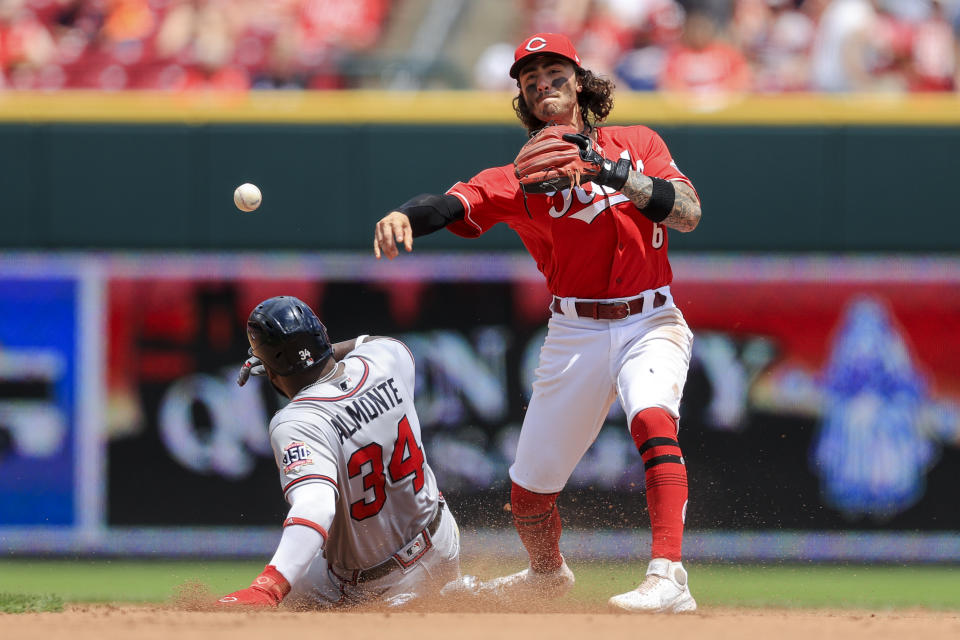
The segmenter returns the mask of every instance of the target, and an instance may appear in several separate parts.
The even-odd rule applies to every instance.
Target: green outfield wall
[[[77,94],[52,96],[7,96],[0,98],[0,185],[4,194],[0,248],[35,249],[352,250],[370,247],[373,223],[389,209],[417,193],[442,191],[486,167],[510,163],[525,138],[509,107],[510,95],[459,93],[434,96],[353,92],[342,94],[264,94],[206,97]],[[704,218],[696,233],[672,236],[673,248],[690,250],[951,252],[960,247],[960,216],[953,192],[960,139],[960,101],[953,97],[886,101],[805,97],[753,99],[725,106],[680,105],[659,96],[619,97],[612,123],[646,123],[662,133],[681,169],[691,177],[702,197]],[[482,239],[468,243],[444,232],[423,240],[421,248],[521,249],[510,229],[497,228]],[[232,207],[232,190],[243,181],[258,184],[265,200],[259,212],[243,214]]]

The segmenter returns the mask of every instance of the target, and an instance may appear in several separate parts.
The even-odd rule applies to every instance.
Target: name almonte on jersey
[[[403,400],[392,376],[391,377],[356,397],[352,403],[342,407],[342,411],[338,410],[333,412],[330,422],[337,431],[341,444],[370,422],[387,411],[403,403]]]

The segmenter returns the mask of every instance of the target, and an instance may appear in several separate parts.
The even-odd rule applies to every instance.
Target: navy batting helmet
[[[251,352],[267,367],[281,377],[304,371],[322,364],[332,355],[333,349],[325,327],[309,306],[297,298],[290,296],[277,296],[261,302],[251,313],[247,322],[247,333],[251,346]]]

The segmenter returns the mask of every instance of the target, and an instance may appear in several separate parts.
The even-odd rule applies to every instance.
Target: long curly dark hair
[[[613,107],[613,92],[615,85],[612,80],[599,77],[589,70],[576,67],[575,72],[582,89],[578,96],[578,103],[584,123],[591,127],[606,119]],[[518,117],[530,134],[544,127],[546,123],[538,119],[529,111],[521,91],[513,100],[513,107]]]

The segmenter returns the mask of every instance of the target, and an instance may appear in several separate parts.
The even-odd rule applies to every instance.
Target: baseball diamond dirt
[[[960,614],[923,611],[884,612],[770,609],[761,610],[704,608],[692,614],[668,616],[641,616],[600,611],[552,612],[553,608],[535,613],[408,612],[305,613],[281,612],[197,612],[155,607],[98,605],[94,606],[68,606],[64,613],[0,614],[0,636],[6,640],[41,638],[45,640],[102,640],[110,638],[136,638],[140,640],[183,640],[229,638],[233,640],[297,637],[406,640],[520,638],[601,638],[668,637],[675,639],[800,640],[842,638],[846,640],[878,640],[917,637],[929,640],[960,637]]]

